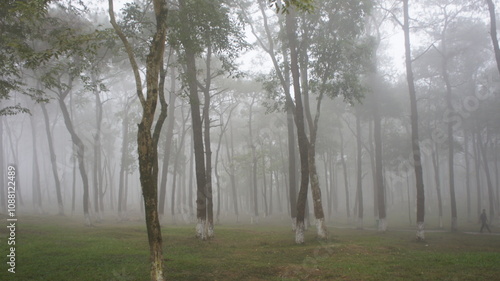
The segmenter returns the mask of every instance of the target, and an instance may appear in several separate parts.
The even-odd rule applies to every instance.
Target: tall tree
[[[294,118],[297,129],[298,142],[300,159],[301,175],[299,194],[297,202],[297,219],[295,240],[297,244],[301,244],[305,242],[304,232],[305,230],[305,213],[309,180],[309,162],[308,153],[309,141],[306,134],[305,129],[304,111],[302,101],[302,97],[300,85],[300,78],[297,43],[296,26],[296,11],[292,8],[286,15],[286,31],[290,52],[290,66],[292,77],[295,103]]]
[[[143,91],[143,83],[135,54],[127,37],[116,21],[113,6],[113,0],[109,0],[108,4],[111,24],[118,35],[124,46],[129,59],[135,80],[137,94],[142,107],[142,119],[138,126],[138,133],[137,137],[140,179],[145,208],[145,214],[150,252],[151,269],[150,274],[151,280],[159,281],[164,279],[162,244],[162,239],[157,206],[158,160],[157,146],[163,123],[167,115],[166,103],[163,90],[159,88],[159,78],[160,70],[163,64],[167,27],[167,15],[168,11],[167,0],[153,0],[154,17],[156,22],[156,28],[149,42],[149,51],[146,57],[146,96]],[[161,113],[153,129],[153,126],[158,100],[160,98],[161,108]]]
[[[285,95],[286,100],[285,105],[287,120],[288,157],[288,180],[289,194],[290,212],[292,223],[292,230],[296,231],[297,205],[297,194],[296,173],[297,169],[296,160],[296,135],[294,127],[294,115],[295,105],[291,97],[290,88],[290,67],[288,57],[289,52],[286,44],[282,44],[283,68],[280,65],[275,48],[275,39],[273,36],[266,12],[266,1],[262,0],[258,0],[258,4],[263,20],[263,24],[267,43],[258,35],[253,23],[246,14],[245,16],[250,25],[252,33],[257,39],[260,46],[270,57],[281,87]],[[286,29],[281,21],[279,24],[281,30]],[[242,7],[244,11],[246,10]]]
[[[424,240],[425,238],[424,222],[425,212],[425,198],[424,189],[423,174],[419,140],[418,117],[418,113],[416,93],[412,65],[410,33],[410,21],[408,0],[403,0],[403,9],[404,17],[402,27],[403,27],[405,44],[405,58],[407,82],[409,90],[410,100],[411,128],[412,151],[413,153],[414,167],[416,180],[417,202],[417,231],[416,236],[417,240]]]
[[[209,97],[214,89],[210,87],[212,79],[224,73],[235,74],[234,60],[244,46],[243,38],[240,27],[235,20],[229,16],[230,3],[225,1],[206,1],[198,0],[192,1],[180,0],[179,9],[172,21],[173,32],[169,35],[169,40],[174,47],[178,49],[185,67],[185,82],[188,90],[191,109],[197,184],[197,213],[198,221],[196,229],[197,236],[203,240],[208,238],[214,231],[208,231],[213,225],[213,204],[211,190],[211,157],[205,158],[211,155],[209,139],[210,128],[209,124],[205,123],[205,136],[203,132],[203,126],[200,107],[201,103],[199,95],[200,90],[204,95],[205,106],[204,117],[209,109]],[[204,79],[205,84],[201,83],[197,77],[202,68],[197,66],[196,58],[203,53],[207,54],[206,75]],[[221,68],[216,70],[210,70],[210,63],[212,53],[221,63]],[[209,115],[205,121],[209,122]]]

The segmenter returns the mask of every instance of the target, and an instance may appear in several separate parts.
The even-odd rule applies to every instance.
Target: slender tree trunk
[[[169,99],[168,117],[167,124],[166,133],[166,137],[164,149],[164,153],[160,185],[159,212],[160,216],[164,216],[165,211],[167,182],[169,163],[171,151],[172,143],[175,121],[175,103],[177,96],[175,92],[176,90],[176,78],[175,67],[172,67],[170,72],[171,88]]]
[[[316,220],[317,234],[320,239],[327,239],[327,230],[324,218],[324,213],[322,203],[321,192],[317,170],[316,163],[316,142],[322,99],[324,95],[324,91],[321,91],[316,101],[316,112],[314,120],[312,116],[309,103],[309,96],[308,71],[309,59],[307,53],[307,46],[308,28],[304,26],[304,38],[302,42],[303,45],[301,51],[302,52],[300,65],[302,76],[302,91],[304,98],[304,111],[306,119],[308,123],[309,133],[309,144],[308,148],[309,156],[309,175],[311,183],[311,188],[313,199],[314,212]]]
[[[253,106],[255,102],[255,97],[252,97],[251,103],[249,107],[249,118],[248,122],[249,138],[249,145],[251,149],[252,160],[251,181],[252,196],[253,210],[253,215],[251,218],[251,223],[258,222],[259,213],[258,210],[258,201],[257,178],[257,162],[256,149],[253,138],[252,122],[253,112]]]
[[[18,158],[19,152],[19,140],[22,133],[22,129],[19,137],[15,137],[16,141],[14,142],[12,138],[12,132],[9,125],[6,120],[2,120],[1,116],[0,118],[0,122],[2,122],[1,127],[5,126],[10,146],[13,159],[13,164],[14,162],[17,166],[17,163],[19,163],[19,156]],[[16,181],[15,179],[16,185],[16,195],[20,202],[21,206],[24,206],[24,201],[22,196],[21,187],[21,179],[22,175],[19,170],[17,171],[16,172]],[[5,199],[6,195],[4,192],[4,195],[0,194],[1,199],[3,195]],[[7,159],[7,157],[5,158],[2,157],[2,159]],[[0,206],[2,206],[2,203],[0,203]],[[2,123],[5,122],[5,124]],[[7,207],[7,205],[4,206]],[[15,142],[15,147],[14,145]],[[6,189],[5,192],[7,191]]]
[[[80,173],[82,179],[83,187],[83,206],[84,212],[85,222],[87,226],[91,226],[92,224],[89,211],[89,187],[88,176],[86,171],[84,159],[85,159],[85,148],[83,142],[77,134],[74,128],[66,105],[64,101],[65,97],[69,94],[69,89],[64,92],[60,92],[58,100],[62,113],[66,127],[71,136],[73,143],[76,148],[78,164]],[[71,85],[72,80],[67,84]]]
[[[36,126],[34,121],[34,117],[30,114],[30,118],[32,137],[32,146],[33,150],[32,165],[32,174],[33,172],[32,185],[33,206],[36,212],[40,214],[42,213],[42,198],[40,183],[41,178],[40,177],[38,158],[37,145],[37,139]],[[3,195],[3,190],[2,193]]]
[[[267,18],[266,9],[266,2],[262,0],[258,0],[259,6],[263,19],[264,26],[268,40],[269,46],[264,46],[260,39],[259,43],[264,50],[268,53],[273,63],[274,68],[277,74],[286,97],[287,127],[288,137],[288,151],[289,163],[288,184],[290,208],[290,213],[292,221],[292,230],[296,232],[297,214],[297,197],[296,174],[296,155],[295,151],[296,147],[295,140],[294,124],[295,105],[291,97],[290,90],[290,78],[289,80],[290,67],[288,59],[288,52],[285,44],[282,45],[282,53],[284,60],[283,64],[284,66],[282,71],[275,54],[273,37],[270,31]],[[286,30],[282,22],[280,22],[280,30]],[[253,30],[251,31],[257,36]]]
[[[162,238],[158,212],[158,155],[157,146],[163,124],[167,116],[167,105],[164,95],[164,87],[158,83],[163,61],[167,27],[167,17],[168,9],[166,0],[153,0],[153,5],[156,22],[156,29],[149,46],[149,52],[146,57],[146,95],[143,94],[142,81],[137,63],[131,46],[127,38],[116,22],[113,9],[113,0],[108,1],[111,24],[120,38],[126,50],[134,74],[137,94],[143,108],[141,121],[138,126],[137,142],[138,146],[140,180],[144,202],[146,225],[150,250],[150,260],[151,264],[150,275],[151,280],[158,281],[164,281],[163,265]],[[158,99],[161,105],[161,110],[155,125],[153,126]]]
[[[263,189],[263,195],[264,213],[264,217],[265,217],[269,216],[269,212],[267,200],[267,190],[266,171],[265,158],[265,154],[263,146],[263,143],[261,143],[261,153],[262,165],[262,169]]]
[[[437,195],[438,202],[439,228],[443,227],[442,217],[443,219],[443,208],[441,192],[441,183],[439,167],[439,154],[436,150],[438,148],[434,148],[432,154],[432,160],[434,171],[434,176]]]
[[[328,211],[331,220],[333,217],[333,211],[337,211],[338,202],[337,201],[338,198],[337,193],[337,176],[336,171],[337,171],[336,167],[334,154],[332,150],[331,149],[328,153],[328,163],[330,175],[330,189],[328,198],[329,204],[329,211]]]
[[[410,225],[413,225],[411,211],[411,198],[410,183],[409,176],[409,172],[407,169],[406,174],[407,192],[407,197],[408,209],[408,213],[409,221]]]
[[[214,237],[214,229],[213,206],[212,179],[212,153],[211,149],[210,128],[210,113],[209,115],[211,98],[210,96],[211,80],[211,65],[212,47],[210,42],[208,42],[206,65],[207,73],[205,81],[203,114],[204,124],[204,135],[205,155],[206,181],[206,186],[207,208],[207,225],[206,223],[208,239]]]
[[[477,132],[474,132],[472,138],[472,143],[474,154],[474,159],[476,179],[477,197],[477,216],[475,217],[479,218],[481,213],[482,205],[482,194],[481,190],[480,171],[480,160],[481,156],[480,155],[477,136]]]
[[[358,228],[363,229],[363,200],[362,181],[363,177],[362,176],[362,138],[361,123],[361,119],[357,110],[356,113],[356,137],[357,159],[357,191],[358,213]]]
[[[207,185],[203,139],[203,134],[200,107],[200,102],[198,94],[198,89],[196,78],[196,73],[197,73],[194,53],[189,45],[190,43],[186,41],[185,46],[186,63],[188,82],[192,121],[192,125],[194,145],[195,163],[197,187],[197,219],[196,234],[198,238],[205,240],[208,238],[206,230],[207,218],[207,202],[206,185]]]
[[[287,108],[286,112],[287,118],[287,124],[288,156],[288,185],[289,201],[290,213],[292,224],[292,230],[295,231],[296,230],[297,210],[297,192],[296,169],[296,148],[295,133],[293,115],[293,105],[291,102],[287,102]]]
[[[344,184],[345,188],[346,202],[346,213],[348,218],[350,218],[350,206],[349,201],[350,203],[349,192],[348,175],[346,162],[345,160],[344,147],[344,143],[342,130],[340,127],[338,128],[340,139],[340,147],[341,161],[343,169]]]
[[[281,188],[280,175],[279,171],[275,171],[276,187],[276,194],[278,207],[278,211],[281,215],[283,212],[282,199],[282,195],[280,191]],[[284,174],[283,175],[284,177]]]
[[[385,182],[384,184],[382,157],[381,122],[381,118],[378,110],[379,105],[377,100],[374,104],[374,108],[373,112],[374,118],[374,133],[375,155],[375,171],[376,177],[377,195],[377,199],[378,227],[378,231],[384,232],[387,230],[386,213]]]
[[[188,200],[189,214],[190,220],[194,218],[194,214],[193,199],[194,199],[193,192],[193,180],[195,176],[194,173],[195,160],[194,157],[194,142],[191,142],[191,146],[189,152],[189,163],[190,161],[189,168],[189,177],[188,190],[189,188],[188,196]]]
[[[295,109],[294,114],[297,131],[301,169],[301,182],[297,204],[297,214],[296,237],[295,239],[297,244],[301,244],[305,242],[304,232],[305,230],[305,224],[304,224],[307,195],[309,180],[308,139],[305,131],[304,112],[301,93],[300,82],[300,77],[298,61],[296,30],[296,23],[295,12],[292,7],[289,13],[286,14],[286,30],[290,51],[290,64],[293,82],[295,105]]]
[[[42,103],[41,106],[44,118],[46,132],[50,155],[51,161],[52,171],[56,190],[56,194],[58,203],[58,215],[64,215],[64,210],[62,197],[61,190],[61,184],[59,178],[57,167],[57,161],[53,141],[52,134],[50,130],[50,127],[48,113],[46,107],[44,103]]]
[[[479,149],[481,153],[483,161],[484,170],[486,175],[486,179],[488,191],[489,213],[490,222],[491,221],[493,221],[495,216],[495,205],[494,201],[495,199],[495,195],[493,190],[493,186],[491,178],[488,160],[487,155],[486,146],[483,142],[480,135],[478,135],[478,139]]]
[[[220,177],[218,168],[220,151],[225,129],[227,128],[227,124],[224,124],[223,118],[223,114],[220,114],[219,119],[219,126],[221,127],[221,131],[219,137],[215,156],[214,163],[214,174],[216,179],[217,193],[217,204],[216,221],[217,225],[220,221],[219,218],[220,214],[221,204],[221,194]]]
[[[100,211],[100,203],[102,190],[102,186],[100,184],[100,179],[102,179],[101,148],[101,143],[100,139],[101,137],[102,115],[102,104],[99,92],[96,85],[97,81],[95,74],[91,75],[92,82],[95,86],[93,92],[95,97],[96,115],[96,131],[94,135],[93,151],[94,153],[93,171],[94,203],[94,211],[98,221],[102,220],[102,215]]]
[[[332,213],[331,212],[331,202],[329,202],[330,196],[330,188],[331,190],[330,184],[331,186],[330,179],[330,175],[331,171],[328,166],[329,164],[329,155],[328,157],[329,152],[327,151],[322,155],[323,163],[324,174],[325,180],[326,200],[328,206],[327,209],[328,214]]]
[[[374,198],[373,196],[374,210],[374,218],[378,221],[379,214],[378,213],[378,187],[376,167],[375,160],[375,153],[373,131],[374,131],[373,126],[374,122],[369,122],[369,141],[370,155],[370,159],[373,188],[373,192]]]
[[[236,188],[235,170],[234,157],[234,152],[233,131],[232,127],[231,125],[230,138],[230,146],[231,150],[229,150],[229,146],[227,144],[226,147],[226,152],[228,160],[229,165],[228,174],[229,174],[232,193],[232,198],[234,210],[234,212],[236,216],[236,221],[239,222],[238,202],[238,198]],[[226,138],[226,143],[228,143],[227,140]]]
[[[118,214],[121,221],[125,218],[125,211],[124,213],[126,203],[125,198],[125,178],[126,176],[128,163],[127,163],[127,155],[129,132],[129,109],[131,101],[127,99],[123,113],[122,128],[122,134],[121,155],[120,164],[119,179],[118,202]]]
[[[71,214],[73,215],[75,211],[76,195],[76,167],[75,152],[75,147],[73,143],[72,148],[72,152],[73,154],[70,159],[71,159],[72,165],[72,209]]]
[[[179,198],[182,194],[182,190],[177,190],[177,177],[179,173],[179,166],[181,165],[180,160],[183,155],[183,147],[185,139],[187,132],[186,126],[187,118],[183,120],[183,121],[180,135],[177,140],[177,148],[175,154],[173,165],[174,165],[172,184],[171,205],[171,212],[172,218],[174,223],[176,223],[176,219],[175,215],[176,215],[175,209],[176,205],[175,203],[177,202],[177,209],[179,214],[182,210],[182,200]],[[184,116],[184,111],[182,110],[182,116]],[[174,145],[171,149],[175,148],[175,142]],[[176,190],[177,192],[177,201],[176,198]]]
[[[448,154],[448,164],[449,184],[451,207],[451,231],[453,232],[457,231],[457,212],[456,201],[455,188],[454,165],[454,147],[453,128],[454,124],[448,119],[447,126],[447,132]],[[452,104],[452,88],[449,76],[448,69],[448,56],[446,36],[446,32],[448,21],[445,21],[445,25],[442,32],[441,36],[442,48],[441,52],[442,58],[442,75],[446,88],[446,94],[445,98],[446,100],[447,110],[450,114],[455,112]]]
[[[270,180],[269,189],[270,193],[269,206],[269,216],[272,216],[274,210],[273,197],[273,192],[275,188],[274,187],[274,182],[278,179],[274,176],[278,173],[275,173],[272,169],[270,172]],[[272,163],[272,159],[270,159],[271,164]],[[279,196],[278,198],[278,203],[279,201]],[[276,188],[277,190],[277,187]]]
[[[464,148],[465,168],[466,184],[467,208],[467,215],[468,221],[472,221],[471,212],[471,200],[470,179],[470,175],[471,173],[469,155],[469,135],[465,127],[463,131],[464,137]]]
[[[403,0],[404,8],[404,24],[405,50],[406,72],[410,98],[411,126],[412,149],[413,153],[414,167],[416,180],[417,202],[417,225],[416,240],[425,240],[424,224],[425,210],[425,197],[424,190],[423,173],[419,140],[418,117],[418,112],[416,94],[413,75],[412,64],[411,51],[410,34],[409,15],[408,0]]]
[[[172,177],[173,175],[172,182],[171,200],[171,204],[170,206],[171,208],[171,212],[172,218],[174,225],[176,222],[175,204],[176,200],[175,198],[176,193],[176,189],[177,181],[176,183],[177,178],[178,168],[177,157],[175,157],[175,160],[173,164],[173,170]],[[182,153],[180,151],[180,144],[177,148],[176,154]],[[171,148],[175,148],[175,144],[174,146]]]

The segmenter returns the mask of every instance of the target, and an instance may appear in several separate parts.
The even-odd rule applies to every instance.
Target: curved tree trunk
[[[322,203],[321,192],[317,170],[316,163],[316,151],[315,147],[316,143],[319,119],[320,115],[321,103],[324,95],[324,91],[321,91],[316,101],[316,111],[314,121],[311,112],[309,102],[309,89],[308,72],[309,58],[307,52],[308,42],[307,44],[308,28],[304,26],[304,39],[302,43],[304,45],[301,51],[302,52],[300,65],[302,76],[302,91],[304,98],[304,105],[305,117],[308,123],[309,133],[309,143],[308,147],[309,159],[309,175],[311,183],[311,188],[313,199],[313,207],[316,220],[317,234],[320,239],[327,239],[327,230],[324,217],[324,213]]]
[[[58,215],[64,215],[64,210],[61,191],[61,186],[58,173],[57,166],[57,161],[53,141],[52,135],[50,129],[48,113],[46,107],[44,103],[42,103],[41,106],[44,118],[45,126],[51,161],[52,171],[54,177],[54,181],[55,185],[58,204]]]
[[[309,180],[309,163],[308,150],[309,142],[305,131],[304,112],[301,93],[297,46],[296,32],[296,25],[295,12],[292,8],[286,15],[286,32],[289,43],[290,53],[290,64],[293,82],[295,105],[295,109],[294,114],[297,131],[301,169],[301,181],[297,205],[297,216],[296,235],[295,239],[297,244],[301,244],[305,242],[304,232],[305,230],[305,213]]]
[[[89,187],[88,176],[85,167],[84,157],[85,151],[85,147],[82,141],[75,131],[70,115],[64,100],[69,93],[71,86],[63,92],[59,92],[58,100],[64,120],[67,129],[70,134],[73,143],[76,148],[78,164],[80,173],[82,179],[83,187],[83,206],[84,212],[85,222],[87,226],[91,226],[92,224],[89,211]],[[71,77],[68,85],[72,85],[73,80]]]
[[[163,63],[167,26],[167,17],[168,9],[166,0],[153,0],[153,5],[156,22],[156,29],[150,42],[149,51],[146,57],[146,96],[143,92],[143,84],[132,48],[127,38],[116,22],[113,7],[113,0],[108,1],[111,24],[120,38],[126,50],[134,74],[137,94],[143,108],[141,121],[138,126],[137,142],[138,146],[140,180],[144,202],[146,225],[150,250],[150,260],[151,264],[150,275],[151,280],[158,281],[164,281],[163,264],[162,239],[158,213],[158,155],[157,146],[163,124],[167,116],[167,105],[164,95],[164,89],[159,84],[159,77]],[[158,119],[153,127],[158,100],[160,101],[161,109]]]
[[[287,49],[285,44],[282,45],[282,49],[284,61],[284,68],[282,72],[275,54],[273,37],[272,36],[268,23],[266,11],[266,2],[263,0],[258,1],[268,42],[269,46],[264,46],[262,40],[257,40],[261,46],[269,55],[273,63],[274,68],[279,79],[286,98],[286,103],[288,151],[288,184],[290,207],[290,214],[292,221],[292,230],[296,231],[297,209],[297,196],[296,173],[297,169],[296,164],[296,148],[294,126],[295,105],[291,97],[290,90],[290,78],[289,80],[290,66],[287,57]],[[286,30],[281,21],[280,21],[280,30]],[[253,28],[251,25],[253,34],[258,37]]]

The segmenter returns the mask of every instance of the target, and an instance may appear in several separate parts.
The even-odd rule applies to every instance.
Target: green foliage
[[[168,43],[175,49],[181,50],[181,41],[185,48],[189,47],[197,54],[203,54],[210,45],[213,52],[220,61],[222,70],[235,76],[239,76],[234,60],[248,47],[243,34],[241,22],[230,14],[230,7],[226,0],[186,0],[185,5],[180,11],[171,11],[169,15],[169,26]],[[181,18],[188,18],[189,22],[182,22]]]
[[[301,11],[308,12],[314,12],[315,10],[314,3],[316,2],[313,0],[283,0],[283,3],[277,0],[269,0],[269,6],[275,9],[277,13],[288,13],[290,7],[294,7]]]
[[[373,45],[372,39],[363,36],[365,17],[371,10],[371,5],[369,1],[352,1],[331,0],[324,1],[321,8],[314,13],[301,16],[300,30],[302,38],[302,56],[307,54],[309,61],[308,69],[311,69],[310,86],[312,91],[318,93],[322,92],[331,97],[341,96],[350,103],[361,100],[364,91],[360,80],[361,74],[369,72]]]
[[[144,62],[149,51],[150,40],[154,33],[156,28],[154,15],[149,7],[147,6],[145,1],[140,2],[138,1],[131,3],[126,3],[124,8],[121,10],[122,16],[118,23],[134,49],[134,54]],[[122,44],[119,45],[123,47]]]
[[[28,0],[22,1],[10,0],[0,1],[0,73],[2,73],[0,80],[0,102],[10,99],[12,92],[16,91],[23,92],[24,83],[21,79],[22,73],[22,66],[26,60],[33,57],[35,52],[28,43],[32,31],[38,22],[46,15],[47,0]],[[0,114],[5,115],[10,115],[29,111],[18,103],[17,105],[5,106],[0,110]],[[40,56],[37,61],[46,60],[47,56]]]
[[[28,113],[29,111],[26,107],[20,104],[14,105],[8,105],[13,94],[19,94],[27,96],[36,102],[45,102],[49,100],[40,89],[27,84],[23,73],[43,70],[41,74],[42,78],[42,85],[49,88],[58,87],[60,73],[70,73],[74,76],[78,76],[82,66],[80,62],[83,58],[96,53],[103,44],[110,44],[111,34],[108,30],[101,31],[89,29],[89,22],[84,19],[78,8],[70,3],[59,2],[55,5],[49,5],[50,1],[38,0],[17,1],[1,1],[0,6],[0,71],[3,75],[0,79],[0,102],[4,101],[8,103],[0,110],[0,114],[7,114]]]

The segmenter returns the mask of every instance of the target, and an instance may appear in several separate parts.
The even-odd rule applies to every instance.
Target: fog
[[[325,221],[327,226],[376,227],[384,231],[390,223],[415,229],[424,212],[426,228],[456,229],[468,222],[477,222],[484,208],[493,224],[500,218],[499,157],[500,114],[500,78],[491,37],[489,13],[486,4],[443,0],[412,3],[410,7],[410,50],[417,111],[413,113],[404,50],[402,4],[397,1],[326,1],[310,12],[293,10],[293,19],[263,1],[226,1],[219,7],[170,3],[165,48],[160,74],[160,93],[169,107],[157,144],[157,194],[160,225],[200,223],[199,208],[212,213],[216,231],[218,224],[259,224],[269,222],[292,224],[305,197],[305,224],[316,225],[316,219]],[[134,4],[115,7],[116,20],[130,43],[128,51],[110,24],[107,4],[90,5],[85,8],[68,3],[47,5],[46,19],[39,19],[38,27],[23,31],[22,37],[10,36],[29,45],[33,52],[23,57],[22,49],[12,67],[18,72],[3,75],[2,82],[12,84],[1,97],[0,131],[2,182],[8,181],[8,167],[15,167],[17,213],[22,214],[64,215],[76,217],[88,225],[97,225],[111,221],[146,220],[138,157],[138,125],[142,122],[145,97],[150,94],[146,81],[149,46],[157,26],[149,1],[135,1]],[[206,187],[197,187],[198,166],[195,157],[195,127],[202,131]],[[415,146],[412,142],[412,118],[416,118],[420,163],[415,163]],[[151,103],[156,110],[153,125],[148,129],[152,134],[161,114],[161,97]],[[8,211],[8,191],[3,188],[0,200],[1,214]],[[422,168],[423,194],[419,194],[415,166]],[[194,102],[203,126],[193,123]],[[138,72],[133,72],[127,51],[134,55]],[[194,71],[189,63],[190,53],[194,59]],[[193,101],[193,90],[199,97],[199,102]],[[304,166],[309,160],[307,173],[302,173]],[[304,190],[304,174],[309,178]],[[306,147],[300,147],[304,135]]]

